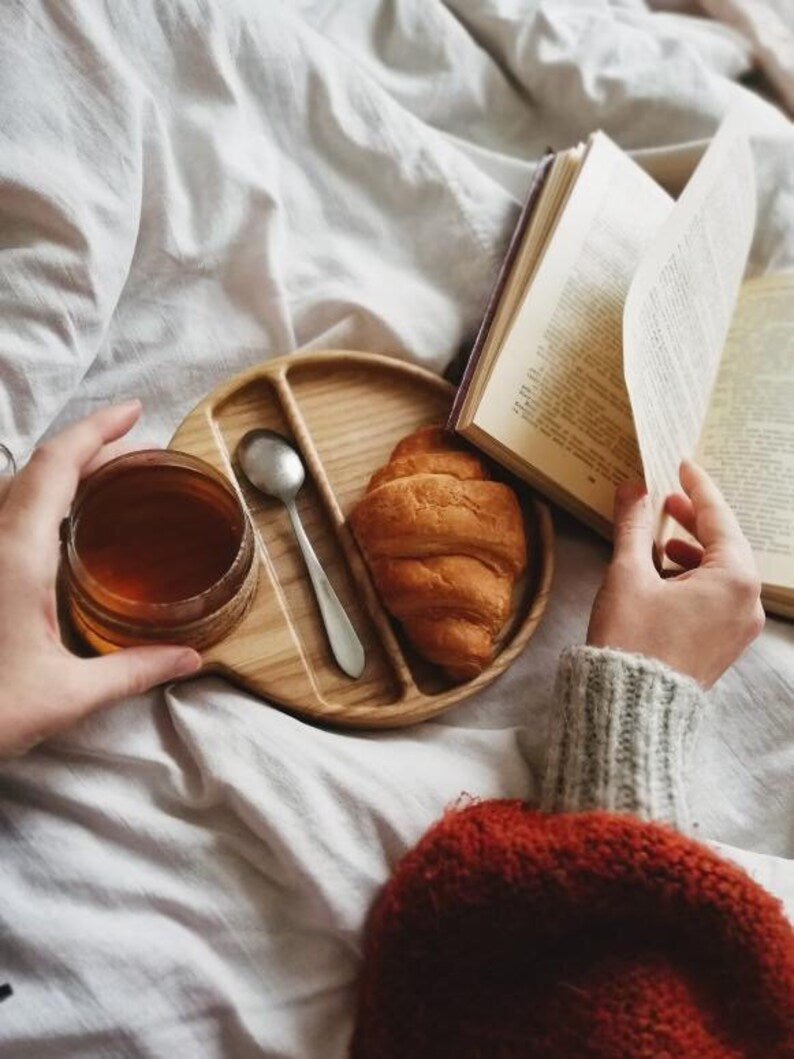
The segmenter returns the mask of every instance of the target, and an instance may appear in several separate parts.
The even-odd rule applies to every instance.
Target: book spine
[[[509,279],[512,268],[555,157],[555,153],[549,150],[540,161],[533,176],[526,201],[522,209],[489,297],[484,315],[471,350],[465,369],[456,393],[447,423],[447,429],[456,430],[462,405],[484,348],[500,299]]]

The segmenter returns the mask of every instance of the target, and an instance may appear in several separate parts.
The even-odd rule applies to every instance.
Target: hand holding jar
[[[60,641],[55,592],[59,558],[59,526],[68,510],[81,478],[118,453],[117,443],[140,416],[140,404],[136,401],[100,410],[41,445],[16,477],[0,480],[0,734],[0,757],[22,753],[37,742],[71,725],[104,704],[142,692],[159,683],[198,671],[202,661],[191,647],[158,646],[130,647],[99,658],[83,659],[72,655]]]

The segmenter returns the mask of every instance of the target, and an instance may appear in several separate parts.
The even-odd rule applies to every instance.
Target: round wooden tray
[[[290,355],[264,363],[227,381],[201,402],[180,425],[169,446],[199,456],[227,475],[237,488],[255,527],[261,568],[256,598],[242,622],[227,638],[204,652],[205,670],[220,672],[281,707],[329,724],[365,727],[395,727],[420,722],[467,698],[501,673],[530,639],[546,607],[553,567],[553,532],[548,508],[520,487],[531,553],[528,574],[518,588],[514,617],[502,635],[493,663],[472,681],[455,685],[417,656],[380,603],[364,561],[346,523],[346,516],[364,491],[372,473],[386,462],[395,443],[419,425],[445,420],[454,390],[446,382],[421,368],[378,355],[332,350]],[[249,429],[266,426],[290,438],[302,454],[308,474],[297,503],[308,534],[366,649],[367,665],[358,681],[346,677],[333,663],[311,588],[282,505],[256,492],[235,469],[234,453],[239,440]]]

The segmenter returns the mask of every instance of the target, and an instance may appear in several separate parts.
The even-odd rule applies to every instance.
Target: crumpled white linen
[[[92,0],[6,0],[0,16],[0,438],[23,460],[39,436],[108,400],[139,395],[147,409],[137,437],[164,443],[187,410],[228,374],[297,347],[373,349],[441,370],[475,326],[538,156],[602,128],[627,149],[682,148],[709,136],[730,105],[743,103],[752,127],[760,197],[753,270],[794,264],[794,125],[732,80],[748,68],[742,42],[709,23],[649,11],[640,0],[362,0],[358,3],[166,0],[100,5]],[[364,915],[395,861],[458,796],[535,798],[557,654],[581,637],[608,548],[564,516],[557,517],[557,576],[547,616],[525,653],[491,688],[432,723],[400,732],[356,735],[313,728],[215,679],[200,679],[121,704],[0,770],[0,974],[16,991],[0,1005],[0,1057],[213,1056],[341,1059],[347,1048]],[[762,638],[719,684],[703,726],[692,777],[692,805],[700,833],[740,860],[794,912],[794,788],[794,627],[772,620]]]

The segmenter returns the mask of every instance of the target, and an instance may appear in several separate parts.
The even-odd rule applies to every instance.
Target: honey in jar
[[[129,454],[107,463],[82,483],[72,508],[66,531],[64,575],[70,614],[78,633],[99,652],[122,646],[159,642],[187,644],[200,649],[224,637],[241,618],[252,598],[256,582],[253,530],[231,483],[209,465],[187,454],[168,450],[151,450]]]

